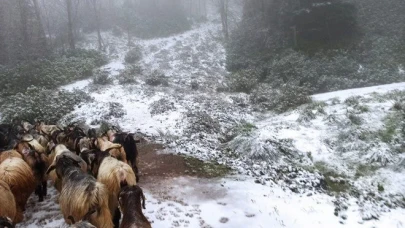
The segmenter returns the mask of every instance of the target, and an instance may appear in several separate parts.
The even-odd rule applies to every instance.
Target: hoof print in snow
[[[228,218],[224,217],[223,216],[220,220],[221,223],[226,223],[230,220]]]

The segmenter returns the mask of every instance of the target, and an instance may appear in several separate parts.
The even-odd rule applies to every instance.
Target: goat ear
[[[55,164],[52,164],[48,169],[46,173],[47,174],[48,174],[57,167],[56,166]]]

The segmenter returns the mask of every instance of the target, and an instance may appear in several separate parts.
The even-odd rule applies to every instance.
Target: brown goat
[[[25,208],[26,203],[30,195],[34,192],[36,185],[35,179],[33,173],[31,169],[25,161],[19,158],[8,158],[0,164],[0,179],[8,184],[8,186],[12,186],[11,190],[14,196],[16,203],[17,213],[13,223],[20,223],[23,219],[23,212]]]
[[[13,222],[15,218],[17,213],[16,204],[14,196],[8,184],[0,179],[0,205],[4,205],[5,206],[0,206],[0,217],[3,218],[7,218],[11,220]]]
[[[109,194],[109,207],[110,211],[113,216],[113,222],[115,227],[119,227],[119,221],[121,216],[120,212],[118,208],[118,195],[120,191],[122,186],[131,186],[136,185],[136,178],[134,173],[131,167],[127,164],[123,162],[119,161],[111,156],[108,152],[95,151],[93,152],[87,152],[89,153],[93,153],[93,160],[87,161],[91,163],[92,172],[97,179],[97,181],[103,184],[107,187]],[[91,158],[88,154],[86,157]]]
[[[22,154],[24,161],[26,161],[31,168],[34,174],[37,183],[37,187],[35,193],[39,198],[39,202],[42,202],[47,194],[47,177],[45,173],[49,165],[49,160],[45,153],[45,149],[30,135],[27,135],[23,137],[22,141],[17,144],[15,148],[18,152]],[[28,140],[30,141],[23,141]]]
[[[83,160],[78,156],[66,148],[66,146],[61,144],[57,144],[59,145],[53,146],[51,148],[51,152],[49,156],[49,160],[53,163],[49,166],[53,166],[56,164],[56,157],[63,154],[72,158],[80,163],[81,168],[83,172],[87,172],[87,165],[85,161]],[[61,192],[62,188],[62,179],[57,176],[55,171],[53,171],[48,174],[49,179],[53,182],[55,188],[60,192]]]
[[[23,159],[22,155],[18,152],[15,150],[7,150],[9,151],[4,151],[0,152],[0,164],[5,160],[8,158],[16,157],[22,159]]]
[[[65,222],[71,225],[73,221],[82,221],[90,211],[95,210],[96,212],[91,215],[89,219],[90,223],[99,228],[109,228],[113,227],[111,215],[108,206],[108,191],[104,185],[96,181],[94,177],[86,173],[81,170],[80,162],[65,154],[57,155],[55,164],[49,167],[47,173],[55,169],[57,176],[62,179],[62,190],[60,194],[59,201],[62,213],[64,216]]]
[[[142,190],[139,186],[135,185],[136,186],[129,186],[123,187],[119,195],[119,203],[121,212],[123,216],[122,222],[120,228],[151,228],[151,224],[144,215],[141,208],[145,209],[145,197]]]
[[[124,149],[122,145],[113,143],[109,141],[105,138],[97,138],[96,142],[96,146],[102,151],[104,151],[109,152],[111,156],[123,162],[128,163],[126,158],[126,154]]]

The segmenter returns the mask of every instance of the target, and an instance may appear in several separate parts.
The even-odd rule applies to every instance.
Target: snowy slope
[[[141,183],[147,198],[145,215],[153,222],[153,227],[331,227],[339,227],[344,224],[350,227],[404,227],[404,206],[401,202],[405,187],[405,171],[398,165],[404,158],[402,154],[390,152],[391,146],[373,138],[366,142],[355,138],[365,132],[374,133],[384,128],[386,115],[395,114],[392,109],[396,96],[383,96],[397,90],[404,90],[405,83],[401,83],[314,95],[312,99],[323,104],[315,105],[305,105],[296,110],[278,115],[271,113],[256,113],[251,108],[246,94],[219,93],[215,90],[223,85],[227,73],[225,67],[225,50],[221,42],[221,27],[216,21],[210,21],[184,33],[165,38],[135,41],[142,47],[143,57],[140,63],[144,70],[143,74],[138,76],[136,84],[121,86],[116,79],[125,66],[124,57],[128,49],[125,39],[115,37],[108,33],[102,34],[109,47],[110,63],[102,68],[109,71],[114,84],[103,87],[94,87],[90,79],[76,82],[60,88],[70,90],[77,88],[86,91],[94,98],[94,102],[81,105],[72,114],[95,127],[109,110],[109,103],[114,102],[121,104],[124,114],[108,120],[119,124],[124,130],[142,133],[164,142],[169,148],[163,152],[188,154],[202,159],[213,160],[226,164],[235,169],[238,175],[217,179],[201,179],[182,177],[156,183]],[[27,208],[27,221],[18,227],[65,227],[64,223],[55,201],[57,193],[53,190],[45,202],[37,205],[32,198]],[[336,180],[350,183],[350,193],[329,194],[321,188],[324,169],[329,169],[340,176]],[[155,69],[161,71],[169,82],[169,86],[151,86],[144,83]],[[374,154],[379,157],[388,155],[388,165],[375,168],[370,166]],[[229,132],[246,125],[252,127],[229,142],[225,139]],[[163,99],[163,104],[170,104],[167,109],[154,113],[154,105]],[[362,120],[360,125],[353,125],[349,117],[354,115]],[[357,106],[349,103],[351,96],[360,96]],[[368,172],[359,176],[360,165]],[[197,90],[191,88],[193,81],[200,85]],[[95,44],[96,36],[89,36],[89,42]],[[384,186],[384,191],[379,191],[378,185]],[[367,110],[358,108],[367,105]]]

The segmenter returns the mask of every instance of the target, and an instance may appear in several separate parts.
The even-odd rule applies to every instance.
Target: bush
[[[33,122],[37,119],[43,119],[55,124],[64,116],[73,111],[75,106],[83,102],[91,100],[91,97],[84,92],[77,90],[70,92],[62,90],[62,91],[49,90],[32,86],[28,88],[25,92],[14,95],[7,98],[1,107],[3,120],[8,122],[14,119],[27,120],[25,121]]]
[[[125,62],[129,64],[133,64],[137,62],[142,59],[142,54],[141,47],[139,46],[135,46],[134,48],[127,52],[127,53],[125,57]]]
[[[107,85],[112,83],[112,79],[109,76],[109,72],[105,70],[96,70],[94,73],[93,79],[92,80],[94,84],[99,85]]]
[[[123,84],[121,85],[128,84],[132,84],[136,83],[136,76],[142,74],[142,68],[138,65],[132,65],[127,67],[126,66],[125,70],[120,73],[118,77],[119,84]]]
[[[260,74],[258,70],[252,69],[245,69],[247,70],[242,70],[235,73],[229,76],[228,79],[229,88],[233,91],[236,92],[240,92],[249,93],[252,91],[259,81]]]
[[[152,86],[157,86],[161,85],[164,86],[168,86],[169,84],[168,80],[165,75],[161,72],[154,70],[156,71],[152,72],[151,76],[145,80],[145,83]]]
[[[109,120],[113,118],[122,118],[126,113],[126,112],[123,105],[117,102],[109,102],[108,105],[108,112],[105,114],[104,114],[102,118],[105,120]]]
[[[11,68],[0,68],[0,85],[2,85],[0,92],[0,96],[10,96],[24,91],[31,86],[41,87],[49,89],[54,89],[54,88],[76,80],[84,79],[92,75],[94,69],[106,63],[105,57],[96,51],[76,50],[65,54],[64,56],[51,59],[44,59],[20,64]]]
[[[263,109],[268,110],[272,110],[281,113],[297,107],[304,104],[311,102],[310,94],[310,90],[304,86],[298,86],[292,83],[290,84],[283,84],[279,90],[272,89],[267,85],[262,85],[252,93],[250,99],[252,103],[257,105]]]
[[[164,112],[176,110],[176,107],[175,107],[173,102],[171,102],[168,100],[164,98],[161,99],[156,101],[151,104],[149,108],[152,115],[156,115],[166,113]]]

